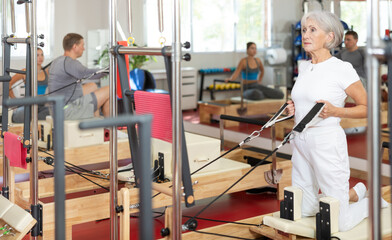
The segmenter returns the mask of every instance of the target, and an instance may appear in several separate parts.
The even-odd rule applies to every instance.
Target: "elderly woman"
[[[339,221],[339,231],[345,231],[350,230],[368,216],[368,200],[365,196],[367,187],[362,183],[357,184],[354,188],[349,190],[349,184],[350,172],[346,136],[340,124],[340,118],[361,118],[366,117],[367,109],[367,99],[366,92],[357,73],[350,63],[337,59],[331,55],[330,50],[342,42],[343,34],[343,27],[338,17],[331,13],[324,11],[318,11],[305,14],[301,21],[303,47],[312,60],[299,65],[299,76],[292,90],[292,101],[289,101],[289,114],[295,114],[295,123],[299,122],[318,101],[326,104],[319,116],[324,119],[300,134],[293,139],[292,174],[292,185],[303,189],[302,216],[314,216],[319,210],[319,189],[323,196],[329,196],[339,200],[340,204]],[[344,108],[344,101],[348,95],[356,102],[356,107]],[[350,205],[349,201],[356,201]],[[383,207],[387,204],[384,200]]]

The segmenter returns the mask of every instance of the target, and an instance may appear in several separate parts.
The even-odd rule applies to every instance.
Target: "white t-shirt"
[[[306,61],[299,65],[299,74],[291,93],[295,108],[295,122],[299,123],[310,110],[314,106],[318,100],[324,100],[328,101],[333,105],[337,107],[343,107],[347,94],[345,93],[345,89],[352,84],[360,79],[355,70],[350,63],[341,60],[334,57],[331,57],[325,61],[317,64],[312,64],[311,61]],[[316,124],[316,126],[332,126],[340,124],[340,118],[336,117],[329,117]]]

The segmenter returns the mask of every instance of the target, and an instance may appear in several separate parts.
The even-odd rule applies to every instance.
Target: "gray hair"
[[[306,21],[306,20],[310,19],[316,21],[317,23],[324,32],[328,33],[333,32],[334,38],[331,42],[326,43],[325,46],[329,50],[336,47],[337,46],[342,43],[344,33],[344,29],[342,24],[339,18],[334,14],[330,12],[326,11],[313,11],[307,13],[302,17],[301,22],[301,31]]]

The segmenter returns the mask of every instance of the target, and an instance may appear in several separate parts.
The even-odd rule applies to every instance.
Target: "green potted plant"
[[[151,60],[155,62],[157,61],[155,57],[154,56],[134,55],[129,55],[129,58],[130,70],[132,70],[136,68],[142,68],[147,62],[151,61]],[[96,65],[100,65],[102,67],[108,67],[109,63],[109,48],[107,47],[101,54],[97,60],[95,60]],[[134,44],[132,45],[136,46],[138,45]]]

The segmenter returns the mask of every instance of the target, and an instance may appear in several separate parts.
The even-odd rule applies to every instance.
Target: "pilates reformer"
[[[213,174],[209,176],[194,176],[193,181],[198,183],[193,186],[197,191],[197,199],[208,197],[215,196],[221,191],[213,186],[213,185],[220,182],[227,177],[220,174]],[[191,175],[194,175],[203,169],[221,158],[237,148],[240,148],[244,144],[258,137],[261,131],[273,125],[277,122],[288,119],[288,117],[277,119],[286,108],[287,104],[284,104],[274,117],[271,118],[260,130],[253,133],[236,146],[223,154],[192,173]],[[120,226],[125,227],[129,226],[129,219],[127,216],[139,205],[129,201],[130,197],[129,196],[133,193],[126,189],[121,189],[123,208],[124,212],[121,214],[121,218],[124,222]],[[251,168],[246,168],[247,174],[243,175],[242,173],[232,171],[225,173],[233,176],[233,177],[242,179],[248,175],[254,170],[257,170],[251,175],[250,175],[244,185],[248,185],[250,182],[254,182],[258,175],[266,169],[256,168],[264,161],[260,161],[259,164]],[[238,181],[224,192],[219,195],[218,198],[229,192],[238,191],[245,188],[240,186],[234,187],[240,181]],[[197,224],[192,217],[186,226],[186,228],[192,229],[196,227]],[[127,232],[129,235],[129,230],[121,230],[123,239],[127,239]],[[170,191],[161,191],[166,194],[165,198],[171,197]],[[162,233],[169,234],[173,230],[166,228]],[[169,183],[167,183],[161,188],[170,188]],[[131,204],[130,209],[126,209],[126,206]],[[158,197],[160,194],[155,194],[153,198]],[[287,166],[281,165],[287,171]],[[205,186],[211,187],[206,190]],[[290,179],[290,175],[285,175],[288,176],[288,180]],[[274,153],[273,152],[269,154],[269,156]],[[158,207],[155,204],[154,207]]]

